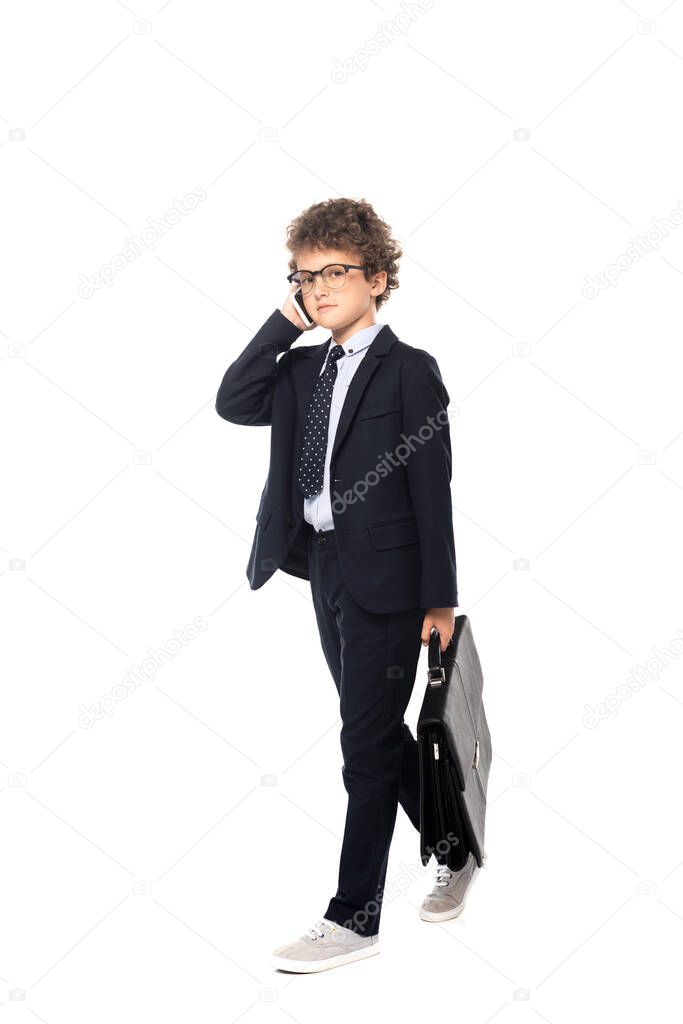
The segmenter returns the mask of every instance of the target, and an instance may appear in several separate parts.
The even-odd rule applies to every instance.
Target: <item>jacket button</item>
[[[295,525],[295,519],[291,518],[288,518],[287,523],[288,527],[291,528]]]

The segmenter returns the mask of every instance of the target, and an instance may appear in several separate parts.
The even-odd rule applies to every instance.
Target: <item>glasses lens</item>
[[[313,277],[309,274],[302,272],[293,274],[292,280],[301,290],[304,295],[311,291],[313,284]]]
[[[323,279],[326,285],[331,288],[338,288],[344,285],[346,274],[345,268],[341,265],[331,265],[326,268],[323,275]]]

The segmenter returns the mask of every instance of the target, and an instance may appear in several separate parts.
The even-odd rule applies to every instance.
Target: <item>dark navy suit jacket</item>
[[[424,350],[405,344],[386,323],[374,338],[349,385],[336,431],[330,465],[330,495],[340,568],[351,595],[366,610],[378,613],[398,611],[413,607],[456,607],[458,603],[451,495],[451,450],[447,406],[450,400],[435,359]],[[301,578],[310,579],[302,495],[297,486],[298,461],[307,409],[329,345],[330,335],[320,344],[289,349],[302,332],[277,308],[226,371],[216,397],[216,412],[234,425],[271,425],[270,466],[257,513],[255,533],[246,572],[251,589],[258,589],[279,569]]]

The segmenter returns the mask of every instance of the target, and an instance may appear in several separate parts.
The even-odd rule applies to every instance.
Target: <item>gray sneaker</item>
[[[322,918],[302,936],[295,940],[274,950],[271,959],[271,966],[278,969],[299,973],[317,972],[346,964],[376,954],[380,952],[378,935],[364,936],[346,927]]]
[[[422,920],[433,922],[445,921],[459,916],[464,908],[466,895],[479,868],[471,851],[464,867],[460,871],[452,872],[447,865],[438,865],[434,889],[424,899],[419,911],[419,915]]]

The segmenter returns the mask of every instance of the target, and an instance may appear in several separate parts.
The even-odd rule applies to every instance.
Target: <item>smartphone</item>
[[[291,295],[291,300],[306,326],[309,327],[313,326],[315,322],[313,320],[306,309],[303,299],[301,289],[299,289]]]

